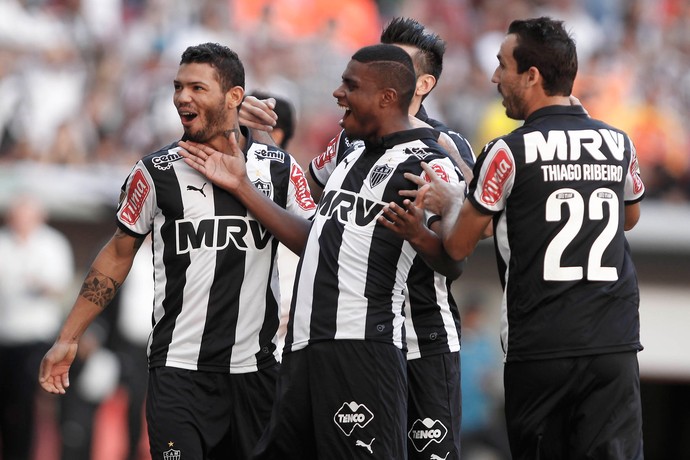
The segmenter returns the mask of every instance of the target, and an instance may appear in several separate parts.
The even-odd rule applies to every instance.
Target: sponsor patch
[[[285,153],[277,150],[273,150],[261,149],[256,152],[255,154],[258,159],[265,160],[274,161],[284,163],[285,159]]]
[[[334,421],[339,428],[349,437],[356,427],[364,428],[374,417],[373,413],[365,406],[352,401],[348,403],[344,403],[334,416]]]
[[[316,157],[315,157],[313,161],[313,165],[316,169],[321,170],[336,157],[337,152],[337,148],[339,136],[331,140],[328,144],[325,151]]]
[[[630,172],[633,182],[633,192],[636,196],[644,190],[644,185],[640,176],[640,170],[638,161],[636,153],[634,154],[630,166]]]
[[[489,206],[495,205],[503,196],[505,184],[515,169],[511,158],[505,149],[499,149],[494,156],[484,178],[480,198],[483,203]]]
[[[429,418],[425,418],[424,420],[416,419],[407,435],[418,452],[422,452],[431,442],[441,443],[447,434],[448,430],[442,422],[438,420],[433,420]]]
[[[304,210],[312,210],[316,208],[315,202],[312,197],[305,177],[302,170],[295,164],[291,164],[290,180],[295,189],[295,196],[298,206]]]
[[[123,204],[120,211],[120,219],[124,222],[134,226],[140,216],[142,210],[146,199],[150,191],[150,186],[141,170],[137,170],[134,174],[127,193],[126,199]]]
[[[446,171],[442,166],[436,163],[429,166],[433,169],[437,176],[442,180],[448,183],[450,182],[449,176]],[[431,179],[428,174],[424,170],[422,178],[427,182],[431,182]]]
[[[184,158],[175,151],[170,150],[167,154],[155,157],[151,160],[154,167],[162,171],[168,170],[172,165],[172,163],[179,160]]]

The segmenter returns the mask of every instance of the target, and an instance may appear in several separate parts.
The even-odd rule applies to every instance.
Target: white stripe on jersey
[[[196,363],[201,345],[199,338],[203,336],[211,287],[214,281],[214,270],[211,268],[216,266],[216,250],[203,250],[189,251],[190,263],[186,273],[186,279],[195,281],[185,283],[183,295],[184,299],[182,309],[177,318],[166,361],[167,366],[196,370]],[[214,215],[214,195],[207,191],[208,199],[200,193],[183,193],[182,198],[184,209],[207,209],[201,213],[210,216]],[[172,164],[181,184],[199,182],[199,175],[183,162],[179,161]]]

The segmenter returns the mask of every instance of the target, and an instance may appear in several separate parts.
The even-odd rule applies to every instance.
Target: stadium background
[[[647,191],[640,224],[628,234],[640,278],[643,353],[639,354],[643,387],[645,446],[647,459],[690,459],[690,355],[682,345],[690,318],[690,131],[683,126],[690,115],[690,1],[684,0],[349,0],[202,0],[0,0],[0,214],[18,194],[27,191],[40,195],[49,206],[52,224],[66,233],[73,245],[79,270],[67,309],[88,265],[102,242],[112,234],[119,187],[137,158],[179,137],[181,130],[172,102],[172,81],[182,52],[188,45],[213,40],[236,49],[246,66],[248,91],[262,89],[287,97],[296,105],[297,131],[289,149],[305,167],[335,133],[340,113],[331,94],[353,50],[376,41],[388,18],[400,15],[416,18],[448,41],[443,76],[425,104],[429,113],[466,136],[477,154],[486,141],[517,126],[505,117],[498,92],[489,80],[496,63],[495,53],[511,19],[545,14],[564,20],[578,43],[580,66],[575,92],[591,114],[627,131],[636,143]],[[484,295],[486,312],[495,320],[501,295],[491,246],[482,242],[455,288],[460,302],[476,291]],[[123,444],[122,393],[117,390],[98,412],[93,459],[117,459]],[[41,421],[37,457],[44,460],[57,458],[54,398],[39,395]],[[498,338],[498,322],[492,322]]]

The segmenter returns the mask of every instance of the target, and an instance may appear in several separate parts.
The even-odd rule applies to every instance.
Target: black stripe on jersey
[[[174,283],[165,283],[165,296],[162,302],[166,320],[157,324],[151,345],[151,350],[149,356],[157,358],[157,362],[150,362],[151,366],[164,365],[168,349],[171,342],[177,316],[181,313],[186,282],[186,271],[191,262],[189,254],[182,256],[176,254],[175,244],[164,244],[163,256],[165,271],[165,279],[178,281]],[[175,220],[183,215],[184,210],[180,187],[173,168],[163,171],[152,166],[152,159],[157,153],[144,160],[144,164],[151,176],[156,189],[158,205],[165,217],[165,221],[161,228],[161,237],[164,242],[175,242],[177,237]],[[166,151],[175,145],[171,145],[161,151]]]
[[[235,342],[235,333],[239,311],[239,300],[237,283],[241,283],[244,279],[246,251],[237,251],[217,250],[216,255],[216,265],[214,269],[214,280],[224,279],[228,282],[214,282],[209,293],[209,297],[204,330],[204,338],[201,342],[198,361],[202,363],[213,362],[221,362],[230,364],[230,353]],[[245,207],[241,204],[229,193],[213,185],[213,191],[215,211],[216,216],[246,216],[247,212]],[[222,357],[209,355],[208,350],[221,350],[228,355]]]
[[[317,324],[325,326],[325,330],[315,332],[319,337],[330,331],[335,332],[338,307],[338,296],[339,292],[338,281],[338,270],[339,250],[342,245],[342,239],[345,226],[340,224],[335,217],[326,223],[319,239],[320,248],[318,265],[319,269],[314,278],[314,287],[319,286],[319,292],[313,291],[313,298],[319,300],[320,307],[312,310],[312,327]],[[362,188],[363,184],[371,169],[383,152],[367,151],[354,164],[341,184],[341,189],[357,193]],[[327,197],[323,197],[319,207],[327,206],[326,201]],[[319,321],[315,321],[313,316],[318,313]],[[328,241],[324,241],[327,237]]]
[[[441,345],[446,349],[443,351],[450,351],[448,344],[448,336],[437,297],[434,280],[435,273],[426,263],[421,256],[416,256],[408,276],[407,286],[410,305],[410,313],[416,337],[422,354],[429,349],[437,349]],[[458,310],[450,289],[452,282],[445,277],[448,302],[458,335],[460,334],[460,318]]]

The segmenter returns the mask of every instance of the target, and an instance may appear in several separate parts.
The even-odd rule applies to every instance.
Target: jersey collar
[[[525,124],[532,122],[536,119],[547,116],[558,115],[589,116],[582,106],[576,105],[553,105],[541,108],[535,111],[526,118]]]

